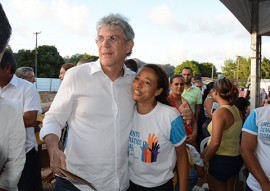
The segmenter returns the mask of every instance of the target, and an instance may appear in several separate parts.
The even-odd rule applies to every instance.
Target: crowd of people
[[[134,61],[126,58],[132,54],[135,34],[126,18],[118,14],[110,14],[97,21],[97,35],[96,42],[100,58],[93,62],[81,59],[76,66],[68,63],[61,66],[59,78],[63,81],[49,109],[42,110],[39,95],[33,84],[35,80],[33,69],[29,67],[16,68],[16,63],[11,50],[6,47],[11,34],[11,27],[0,3],[0,117],[1,121],[0,130],[3,137],[0,142],[0,190],[38,191],[42,190],[40,161],[35,127],[40,127],[39,139],[46,143],[50,159],[50,168],[56,177],[55,191],[97,190],[102,191],[191,191],[195,185],[201,186],[200,179],[207,183],[210,191],[236,191],[235,185],[236,177],[244,164],[249,172],[245,191],[270,190],[270,167],[269,163],[270,127],[269,121],[270,107],[265,99],[264,106],[253,110],[250,114],[248,96],[244,97],[232,83],[231,81],[224,77],[211,82],[204,88],[201,78],[194,78],[192,68],[183,67],[181,74],[176,74],[169,79],[166,73],[159,65],[147,64],[139,68]],[[200,142],[207,136],[209,140],[204,152],[199,150]],[[76,181],[67,176],[68,171],[82,178]],[[89,183],[78,181],[83,179]]]

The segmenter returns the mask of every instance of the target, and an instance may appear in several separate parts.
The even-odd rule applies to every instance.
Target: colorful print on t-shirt
[[[134,148],[133,145],[134,144],[140,145],[141,151],[141,161],[148,163],[157,162],[157,157],[160,152],[159,153],[160,146],[158,143],[158,137],[153,133],[154,134],[149,133],[148,136],[148,140],[146,141],[141,140],[140,137],[140,133],[136,131],[131,130],[129,138],[129,155],[133,155]]]

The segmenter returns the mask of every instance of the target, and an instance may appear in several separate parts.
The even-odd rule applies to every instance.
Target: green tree
[[[235,79],[235,81],[238,77],[238,80],[242,79],[246,79],[249,77],[250,73],[250,68],[251,62],[250,58],[240,57],[241,56],[237,57],[235,61],[234,61],[230,59],[225,61],[223,67],[221,67],[223,75],[230,79]]]
[[[236,78],[236,71],[237,67],[235,63],[236,62],[232,62],[234,61],[230,59],[226,60],[225,59],[224,65],[225,66],[221,67],[222,72],[224,76],[230,79],[232,79]]]
[[[58,78],[60,67],[61,69],[61,65],[65,63],[64,60],[57,50],[58,49],[54,46],[45,45],[43,46],[39,46],[37,49],[38,53],[37,58],[38,56],[38,73],[37,71],[38,77],[39,77]]]
[[[214,64],[207,62],[203,62],[205,63],[201,63],[197,66],[199,66],[201,72],[201,76],[204,77],[210,77],[208,78],[212,77],[212,69],[213,71],[213,75],[216,76],[216,69],[214,65]]]
[[[61,67],[62,64],[64,64],[64,60],[59,54],[55,46],[51,46],[45,45],[43,46],[39,46],[37,49],[38,54],[37,57],[37,77],[39,77],[58,78],[59,71]],[[26,66],[33,67],[31,68],[35,69],[35,50],[25,50],[23,49],[18,51],[18,53],[15,53],[14,56],[17,63],[17,67]]]
[[[22,49],[20,50],[16,53],[13,54],[16,62],[17,64],[17,68],[24,66],[33,67],[31,68],[35,69],[35,52],[32,50],[28,50]]]
[[[264,79],[270,79],[270,60],[264,57],[263,56],[261,67],[261,78]]]
[[[66,62],[72,63],[76,65],[79,61],[79,60],[84,59],[92,61],[96,61],[99,57],[98,56],[90,55],[86,53],[82,54],[77,53],[77,54],[72,55],[69,59],[69,61],[67,58]]]
[[[236,79],[238,74],[238,79],[247,79],[249,77],[250,73],[250,68],[251,62],[250,58],[238,57],[235,62],[236,68],[236,73],[235,77]]]
[[[193,76],[201,75],[201,73],[200,69],[198,65],[199,65],[199,63],[195,61],[188,61],[188,60],[186,61],[179,65],[178,64],[174,70],[174,74],[181,74],[183,68],[185,67],[189,67],[191,68],[193,72]]]

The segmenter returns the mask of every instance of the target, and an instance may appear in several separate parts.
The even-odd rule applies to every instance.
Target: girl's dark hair
[[[220,96],[222,98],[231,102],[233,101],[232,89],[233,87],[232,83],[228,79],[224,77],[224,78],[219,79],[215,82],[213,87],[217,92]]]
[[[206,89],[204,91],[202,99],[204,101],[209,93],[213,88],[214,82],[211,82],[206,85]]]
[[[166,73],[160,66],[153,64],[147,64],[142,67],[141,68],[140,70],[144,68],[148,68],[152,69],[155,73],[158,79],[157,85],[158,83],[158,88],[163,88],[163,90],[161,94],[157,96],[156,97],[156,101],[160,102],[167,105],[171,106],[170,102],[168,101],[169,89],[169,84],[168,77]]]

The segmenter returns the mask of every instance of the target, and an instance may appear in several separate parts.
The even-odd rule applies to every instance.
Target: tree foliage
[[[251,60],[250,58],[238,57],[237,57],[235,61],[234,61],[230,59],[225,61],[223,67],[221,67],[223,75],[228,78],[231,79],[246,79],[249,77],[250,73]]]
[[[87,59],[95,62],[98,58],[98,56],[87,54],[86,53],[82,54],[78,53],[64,59],[60,55],[55,46],[44,45],[37,48],[37,77],[48,77],[54,78],[58,77],[59,72],[61,65],[68,62],[75,64],[81,59]],[[181,74],[182,69],[185,67],[190,67],[193,71],[193,76],[212,77],[212,68],[214,73],[213,73],[215,78],[217,76],[217,72],[216,68],[213,63],[206,62],[200,63],[196,61],[192,60],[186,60],[180,64],[175,67],[169,64],[161,65],[161,66],[167,73],[170,78],[174,74]],[[246,79],[250,76],[251,64],[251,59],[238,56],[235,60],[229,59],[225,60],[224,64],[221,68],[223,75],[230,79]],[[31,68],[35,69],[35,50],[30,50],[22,49],[15,53],[14,52],[14,56],[18,67],[25,66],[33,67]],[[261,63],[261,78],[265,78],[270,79],[270,60],[264,57]],[[136,58],[132,58],[138,63],[138,68],[142,66],[146,63]]]
[[[69,59],[66,59],[66,62],[73,63],[75,66],[79,61],[79,60],[83,59],[93,61],[95,61],[100,57],[92,55],[86,53],[82,54],[77,53],[77,54],[72,55]]]
[[[54,78],[58,77],[61,66],[62,65],[64,64],[64,60],[60,55],[55,46],[51,46],[46,45],[42,46],[39,46],[37,50],[38,52],[38,72],[38,77],[45,77]]]
[[[216,73],[216,69],[214,65],[214,64],[207,62],[203,62],[205,63],[201,63],[197,66],[199,66],[201,72],[201,76],[203,77],[207,77],[211,78],[212,76],[212,72],[213,70],[213,75],[214,77],[217,76]]]
[[[199,63],[196,61],[187,61],[189,60],[186,61],[181,64],[177,66],[176,67],[174,70],[174,74],[180,74],[182,73],[182,69],[185,67],[189,67],[191,68],[193,72],[193,76],[197,76],[202,74],[201,73],[199,66],[198,67]]]
[[[43,45],[45,46],[39,46],[37,49],[38,54],[37,55],[37,77],[58,78],[59,71],[61,67],[62,64],[64,64],[64,60],[60,55],[55,46]],[[14,56],[17,63],[17,67],[26,66],[33,67],[31,68],[35,69],[35,50],[19,50],[18,53],[15,53]]]
[[[235,78],[236,65],[234,61],[233,63],[233,60],[229,59],[227,60],[225,60],[224,65],[225,66],[221,67],[223,75],[228,78],[231,79]]]
[[[267,78],[265,79],[269,79],[270,77],[270,60],[264,57],[262,60],[261,71],[261,78],[263,79]]]
[[[249,77],[250,73],[251,60],[249,57],[248,59],[243,57],[238,57],[236,61],[237,70],[236,71],[236,79],[237,77],[237,71],[238,73],[238,78],[241,79],[247,79]]]
[[[13,54],[16,62],[17,64],[17,68],[24,66],[33,67],[31,68],[35,69],[35,52],[32,50],[28,50],[22,49],[17,52],[19,53],[15,53]]]

